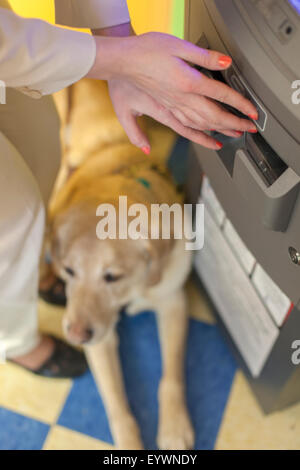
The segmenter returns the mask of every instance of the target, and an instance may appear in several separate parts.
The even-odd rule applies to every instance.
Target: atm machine
[[[300,149],[300,0],[188,0],[185,6],[185,38],[199,46],[224,52],[233,58],[233,66],[223,73],[203,71],[214,78],[225,82],[255,103],[260,116],[257,122],[258,134],[246,134],[238,139],[215,135],[224,145],[220,151],[209,150],[195,144],[191,144],[188,168],[188,195],[191,202],[203,202],[205,206],[205,247],[195,255],[195,271],[216,307],[217,316],[225,335],[245,373],[261,407],[267,413],[287,406],[300,400]]]

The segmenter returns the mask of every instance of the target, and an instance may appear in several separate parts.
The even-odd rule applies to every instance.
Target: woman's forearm
[[[105,28],[91,30],[96,42],[96,47],[97,51],[96,58],[94,65],[87,75],[88,78],[98,78],[105,80],[109,80],[117,71],[117,66],[121,61],[123,47],[122,46],[122,41],[118,38],[124,38],[135,35],[131,22]]]
[[[86,76],[87,78],[91,78],[103,80],[109,80],[123,75],[122,72],[124,69],[123,60],[127,49],[126,42],[129,37],[113,37],[101,35],[96,35],[94,38],[96,45],[96,51],[95,62]]]

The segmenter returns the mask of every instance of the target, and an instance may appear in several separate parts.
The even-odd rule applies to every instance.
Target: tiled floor
[[[34,376],[11,364],[0,366],[0,407],[0,449],[36,449],[109,448],[113,443],[104,407],[90,372],[75,381],[45,379]],[[195,300],[197,296],[195,289],[190,284],[189,295],[193,301],[194,312],[190,324],[190,328],[186,366],[188,403],[193,419],[197,437],[197,448],[213,448],[235,371],[235,364],[216,327],[212,323],[195,320],[199,307],[208,321],[208,314],[201,299]],[[140,426],[146,448],[155,448],[155,440],[157,425],[157,388],[161,372],[160,353],[154,313],[146,312],[136,317],[128,317],[124,315],[119,325],[120,351],[126,387],[131,406]],[[42,330],[47,323],[47,330],[59,334],[62,311],[40,302],[40,321]]]
[[[274,449],[300,449],[300,404],[266,417],[262,414],[241,373],[236,370],[236,365],[217,328],[206,300],[190,281],[188,288],[191,316],[186,365],[187,395],[188,403],[196,433],[196,449]],[[11,364],[0,365],[0,449],[111,449],[113,445],[108,423],[102,402],[90,373],[74,381],[38,378]],[[121,342],[120,350],[127,392],[132,409],[139,423],[146,448],[154,449],[157,424],[157,387],[161,370],[159,346],[154,315],[148,311],[136,317],[123,317],[119,326]],[[40,302],[40,323],[42,329],[60,335],[61,309],[50,307]]]

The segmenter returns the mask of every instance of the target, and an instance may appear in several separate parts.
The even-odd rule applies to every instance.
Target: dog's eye
[[[66,267],[64,268],[66,273],[73,277],[75,276],[75,273],[73,269],[69,267]]]
[[[122,278],[122,275],[115,275],[111,273],[106,273],[104,276],[104,280],[109,283],[115,282]]]

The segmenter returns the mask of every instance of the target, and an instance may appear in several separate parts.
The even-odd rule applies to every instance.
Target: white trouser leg
[[[39,342],[37,322],[38,269],[44,230],[45,214],[44,207],[50,196],[60,161],[59,121],[51,96],[35,101],[14,90],[7,90],[7,105],[0,105],[0,352],[5,350],[7,359],[25,354],[34,348]]]
[[[0,335],[1,349],[5,351],[8,358],[24,354],[32,349],[37,345],[39,338],[37,331],[37,293],[38,267],[44,228],[44,209],[39,189],[31,173],[20,154],[4,135],[0,134],[0,250]]]

